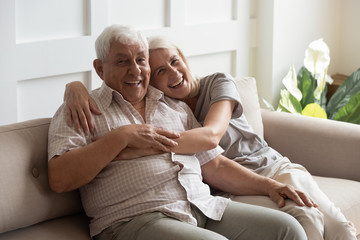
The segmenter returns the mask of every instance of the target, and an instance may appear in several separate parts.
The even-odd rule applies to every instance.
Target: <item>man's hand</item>
[[[293,186],[286,184],[281,183],[274,180],[272,180],[269,185],[269,190],[268,194],[270,198],[271,199],[277,204],[279,208],[281,208],[285,206],[285,201],[286,199],[290,199],[300,206],[317,207],[319,206],[306,194],[294,188]]]
[[[171,139],[179,138],[179,134],[162,128],[158,128],[147,124],[131,124],[119,128],[112,131],[120,131],[120,134],[124,134],[124,133],[128,135],[127,140],[128,142],[127,147],[134,148],[146,149],[151,148],[158,150],[162,152],[170,152],[171,147],[177,146],[177,142]]]
[[[71,127],[73,123],[77,131],[81,131],[81,127],[86,134],[87,133],[94,130],[94,121],[91,113],[95,114],[100,115],[101,113],[97,107],[95,102],[90,96],[87,90],[81,82],[77,81],[73,82],[67,84],[65,90],[64,97],[64,101],[67,107],[67,124]]]

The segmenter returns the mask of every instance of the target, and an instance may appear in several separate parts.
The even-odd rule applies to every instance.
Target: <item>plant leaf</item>
[[[327,116],[325,111],[320,105],[315,103],[310,103],[312,104],[308,104],[304,109],[303,108],[302,115],[314,117],[327,119]]]
[[[272,104],[267,101],[264,97],[260,96],[261,99],[268,109],[272,111],[275,111],[275,109],[272,105]]]
[[[302,108],[300,103],[288,90],[282,89],[280,93],[281,96],[279,104],[279,109],[283,111],[288,112],[295,114],[301,114]]]
[[[325,109],[326,112],[326,107],[327,99],[326,97],[328,89],[328,84],[326,84],[323,92],[322,92],[319,104],[323,109]]]
[[[296,72],[294,65],[292,65],[289,70],[289,71],[285,77],[283,78],[282,82],[288,91],[299,101],[302,99],[302,94],[300,90],[299,88],[298,90],[297,84],[298,84]]]
[[[334,119],[335,120],[348,122],[358,124],[360,124],[360,91],[350,98],[350,99],[345,106],[344,106],[335,114]]]
[[[316,80],[308,70],[304,67],[302,67],[299,71],[297,78],[298,82],[298,87],[302,93],[303,96],[301,100],[301,107],[303,108],[307,105],[311,103],[314,103],[314,94],[313,94],[317,84]]]
[[[334,119],[335,114],[343,107],[344,107],[353,95],[360,91],[360,67],[358,70],[353,73],[346,79],[344,81],[339,87],[330,99],[327,105],[326,111],[327,111],[328,118],[333,119]]]

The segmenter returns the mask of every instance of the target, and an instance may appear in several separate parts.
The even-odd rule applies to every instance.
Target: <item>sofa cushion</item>
[[[47,165],[47,137],[50,118],[46,119],[38,119],[4,126],[0,126],[0,164],[2,171],[0,175],[0,233],[24,227],[50,219],[81,212],[82,208],[78,192],[71,192],[63,194],[57,194],[51,191],[48,184]]]
[[[258,98],[256,82],[255,78],[249,77],[241,77],[235,79],[236,85],[240,95],[243,106],[245,116],[250,125],[253,129],[259,136],[263,137],[263,125],[261,115],[260,107]]]
[[[360,226],[360,182],[355,181],[351,180],[334,178],[314,176],[315,181],[317,182],[320,188],[329,198],[335,205],[341,209],[346,218],[354,224],[359,234]]]
[[[90,240],[89,230],[88,225],[87,217],[83,214],[64,217],[58,218],[54,220],[49,220],[32,226],[27,228],[19,229],[15,231],[11,231],[6,233],[0,234],[0,240],[33,240],[65,240],[69,239],[84,240]]]

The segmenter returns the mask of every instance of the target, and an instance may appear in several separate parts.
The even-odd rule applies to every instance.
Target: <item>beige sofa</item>
[[[88,228],[88,221],[82,210],[80,199],[77,191],[64,194],[56,194],[49,189],[47,175],[47,135],[50,119],[37,119],[4,126],[0,126],[0,164],[1,168],[0,181],[0,240],[10,239],[63,240],[77,239],[75,240],[89,239]],[[358,235],[360,228],[360,125],[356,125],[264,110],[260,110],[257,94],[255,80],[251,78],[237,79],[238,88],[244,104],[246,116],[256,132],[264,136],[269,144],[293,161],[305,165],[315,177],[321,188],[337,206],[341,208],[348,219],[354,223],[358,230]]]

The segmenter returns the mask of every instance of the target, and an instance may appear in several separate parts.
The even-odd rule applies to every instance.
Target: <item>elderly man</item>
[[[94,60],[94,67],[100,78],[104,81],[102,86],[91,93],[102,114],[94,116],[96,131],[91,135],[78,132],[66,124],[66,106],[62,105],[54,116],[49,129],[49,182],[52,189],[57,192],[65,192],[79,188],[83,205],[86,213],[90,218],[90,235],[96,239],[258,239],[306,239],[304,231],[295,219],[283,212],[232,202],[225,198],[211,196],[208,185],[202,182],[202,170],[206,171],[204,175],[212,177],[211,181],[218,188],[226,187],[220,181],[225,181],[234,174],[222,171],[217,174],[211,174],[218,169],[233,163],[220,155],[221,151],[219,147],[209,151],[195,154],[175,154],[167,150],[177,144],[171,139],[179,137],[177,133],[200,126],[192,114],[191,110],[183,103],[166,97],[158,90],[149,85],[150,70],[148,62],[148,48],[146,40],[141,34],[127,27],[114,25],[105,29],[96,42],[96,50],[98,59]],[[299,195],[287,187],[261,178],[263,192],[254,189],[254,194],[272,194],[274,198],[283,194],[302,204],[302,200],[309,204],[309,199]],[[131,159],[124,159],[126,148],[150,148],[154,149],[155,154]],[[238,180],[253,177],[237,164],[231,171],[236,171]],[[239,191],[240,183],[233,187],[234,192]]]

